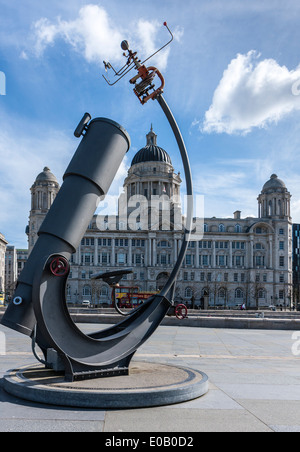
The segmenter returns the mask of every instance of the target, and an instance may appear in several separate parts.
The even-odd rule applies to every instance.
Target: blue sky
[[[156,101],[141,107],[126,77],[114,87],[109,87],[102,78],[104,60],[108,60],[116,66],[124,65],[120,42],[126,38],[143,58],[169,39],[163,23],[166,19],[176,38],[165,52],[149,63],[158,67],[166,79],[165,96],[180,126],[190,157],[193,172],[195,192],[205,196],[205,216],[231,217],[235,210],[241,210],[244,217],[257,215],[257,196],[272,173],[278,174],[292,194],[292,214],[294,222],[300,222],[300,26],[300,3],[295,0],[227,0],[151,0],[107,0],[91,1],[0,0],[0,69],[6,76],[6,95],[0,95],[0,203],[1,207],[0,230],[12,245],[27,247],[25,231],[30,207],[30,187],[44,166],[49,166],[60,182],[65,169],[79,143],[72,133],[84,112],[88,111],[93,117],[104,116],[119,122],[130,133],[132,145],[110,193],[117,194],[134,154],[144,145],[151,123],[158,136],[158,144],[170,153],[176,171],[182,171],[180,159],[172,133]]]

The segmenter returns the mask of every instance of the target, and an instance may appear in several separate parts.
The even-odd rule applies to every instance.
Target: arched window
[[[218,295],[219,299],[225,299],[226,295],[226,289],[222,288],[220,288],[218,292]]]
[[[278,212],[279,216],[283,216],[282,209],[282,205],[281,200],[278,200]]]
[[[208,232],[208,226],[209,225],[205,224],[204,223],[203,228],[204,233],[207,232]]]
[[[235,299],[240,300],[242,300],[244,297],[244,293],[242,289],[238,288],[235,291]]]
[[[264,289],[259,289],[258,292],[258,298],[263,299],[265,299],[266,295],[266,293]]]
[[[242,228],[240,224],[236,224],[235,227],[235,232],[237,233],[241,233],[242,232]]]
[[[272,216],[272,202],[270,199],[268,206],[268,216]]]
[[[185,290],[185,297],[188,298],[192,298],[193,294],[193,290],[189,287],[188,286]]]
[[[103,296],[108,296],[108,287],[106,286],[102,286],[101,288],[100,295]]]
[[[224,224],[219,224],[218,230],[220,231],[218,232],[225,232],[225,228]]]
[[[220,288],[217,293],[217,304],[219,305],[223,305],[223,307],[226,303],[226,298],[227,292],[226,288]]]
[[[83,296],[90,296],[91,294],[91,289],[89,285],[85,285],[83,288]]]

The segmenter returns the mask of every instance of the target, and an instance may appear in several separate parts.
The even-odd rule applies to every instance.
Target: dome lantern
[[[146,136],[147,141],[145,147],[139,150],[135,156],[132,161],[131,166],[141,163],[150,162],[159,162],[166,163],[172,166],[172,162],[170,157],[168,153],[163,149],[157,145],[157,136],[154,132],[151,124],[151,130]]]

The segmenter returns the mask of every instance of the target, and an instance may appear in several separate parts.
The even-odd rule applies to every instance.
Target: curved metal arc
[[[167,296],[169,292],[173,287],[185,257],[192,231],[193,213],[193,190],[191,169],[187,152],[184,141],[176,121],[169,107],[161,93],[156,98],[164,113],[171,127],[178,145],[183,163],[186,181],[187,199],[187,207],[186,228],[182,245],[177,262],[165,286],[160,293],[163,296]]]
[[[72,362],[98,369],[104,367],[117,365],[119,361],[131,355],[148,339],[164,317],[169,307],[169,302],[164,298],[157,296],[145,303],[128,318],[122,322],[101,332],[89,335],[85,335],[74,323],[68,311],[66,302],[65,291],[67,276],[59,277],[52,274],[49,268],[49,258],[47,258],[36,275],[33,286],[33,304],[40,331],[50,346],[57,350],[60,354],[65,356]]]
[[[191,173],[187,152],[177,124],[170,110],[163,97],[159,95],[157,99],[170,124],[178,144],[182,157],[187,185],[188,202],[187,225],[182,246],[175,266],[165,286],[159,294],[152,297],[131,313],[131,315],[118,324],[103,331],[86,336],[74,323],[68,311],[66,302],[65,291],[67,275],[57,276],[51,272],[49,265],[50,261],[54,256],[44,258],[36,273],[33,285],[33,303],[35,315],[41,332],[50,346],[54,348],[65,357],[66,371],[70,373],[72,366],[82,369],[85,365],[88,370],[95,369],[105,369],[109,367],[117,367],[120,363],[129,362],[136,350],[150,337],[160,324],[170,307],[170,302],[167,297],[174,294],[175,282],[184,259],[190,238],[193,215],[193,196]]]

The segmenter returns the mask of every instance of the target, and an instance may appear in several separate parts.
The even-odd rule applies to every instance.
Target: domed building
[[[136,287],[140,292],[154,293],[162,288],[173,269],[180,250],[184,228],[180,198],[181,174],[175,172],[169,152],[158,145],[157,136],[152,129],[146,136],[146,144],[133,157],[119,200],[119,209],[116,215],[95,215],[78,249],[71,259],[71,270],[67,288],[67,298],[70,303],[81,304],[84,299],[95,305],[108,305],[111,299],[110,289],[104,282],[92,280],[91,274],[131,268],[133,273],[125,276],[120,283],[121,287]],[[196,219],[197,224],[201,224],[201,235],[194,238],[189,245],[184,264],[179,274],[176,292],[176,301],[207,308],[237,308],[244,304],[249,308],[268,307],[272,305],[290,307],[292,303],[292,224],[290,208],[291,196],[283,181],[273,174],[263,186],[258,198],[258,217],[242,218],[241,211],[236,211],[231,218],[214,218]],[[30,247],[35,242],[40,225],[59,189],[59,184],[49,169],[45,168],[37,178],[31,189],[32,205],[28,230]]]
[[[58,181],[48,167],[45,167],[41,173],[37,177],[31,188],[31,208],[29,216],[29,226],[27,226],[26,231],[28,238],[28,249],[30,253],[38,237],[37,233],[60,188]]]
[[[5,281],[5,255],[8,243],[3,234],[2,235],[0,231],[0,305],[2,305],[4,301]]]
[[[275,173],[270,178],[264,185],[261,193],[258,199],[259,205],[259,217],[280,217],[278,218],[290,217],[290,204],[291,196],[282,180],[281,181]]]

